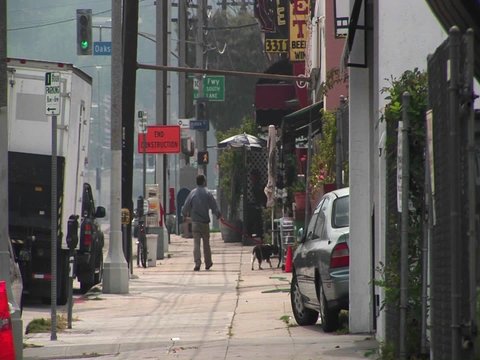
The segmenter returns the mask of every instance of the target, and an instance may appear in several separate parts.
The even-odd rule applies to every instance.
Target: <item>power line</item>
[[[257,27],[258,25],[258,23],[250,23],[252,24],[247,24],[235,26],[217,27],[204,27],[204,30],[233,30],[243,28],[253,27]]]
[[[54,22],[47,23],[28,26],[15,28],[7,29],[7,31],[14,31],[32,29],[50,26],[56,25],[69,22],[74,21],[77,19],[75,18],[68,18],[70,19],[61,20]],[[111,8],[107,10],[98,12],[93,14],[92,16],[100,15],[103,14],[111,12]]]
[[[39,28],[56,25],[74,21],[77,19],[75,18],[68,18],[70,19],[61,20],[53,22],[28,26],[15,28],[7,29],[7,31],[15,31],[33,29]],[[92,14],[92,16],[102,15],[103,14],[107,13],[111,13],[111,9],[107,9],[107,10],[97,12]],[[138,2],[143,2],[147,0],[145,0],[141,0]],[[152,5],[145,5],[148,6],[154,6]]]

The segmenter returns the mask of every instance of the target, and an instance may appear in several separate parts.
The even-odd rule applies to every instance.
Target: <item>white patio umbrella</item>
[[[261,148],[265,146],[265,140],[259,138],[249,134],[244,133],[242,134],[234,135],[218,143],[217,148],[227,148],[231,147],[236,148],[243,148],[241,147],[250,148]]]

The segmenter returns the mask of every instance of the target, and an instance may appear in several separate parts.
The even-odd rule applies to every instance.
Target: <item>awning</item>
[[[308,126],[310,122],[312,125],[312,134],[315,134],[321,131],[321,121],[322,117],[321,113],[321,109],[323,109],[323,101],[321,101],[308,106],[287,115],[283,117],[282,124],[282,132],[294,132],[296,136],[306,136],[308,133]]]
[[[279,82],[278,80],[260,79],[255,86],[255,120],[257,125],[262,126],[267,126],[271,125],[280,126],[283,117],[298,109],[296,88],[294,83]],[[289,75],[293,75],[293,66],[288,59],[282,59],[269,66],[265,73]]]
[[[452,26],[458,26],[463,34],[468,28],[472,28],[474,32],[475,43],[474,52],[475,52],[474,59],[475,57],[474,72],[475,76],[480,82],[480,46],[476,46],[480,43],[480,4],[478,0],[459,0],[455,1],[447,0],[426,0],[432,11],[447,32]]]
[[[271,125],[280,126],[283,117],[295,110],[288,102],[296,98],[295,88],[293,84],[279,83],[277,84],[257,84],[255,88],[255,118],[257,126],[267,126]]]
[[[287,101],[294,99],[296,97],[295,88],[294,84],[286,83],[280,83],[276,84],[257,84],[255,87],[255,108],[258,110],[287,110],[292,108],[288,106]]]
[[[352,51],[357,30],[362,30],[364,33],[366,29],[365,16],[365,11],[364,6],[362,7],[364,0],[355,0],[349,20],[347,39],[345,43],[341,59],[340,69],[343,73],[347,66],[356,67],[367,67],[366,56],[366,49],[364,49],[363,54],[363,62],[349,62],[350,55]],[[361,13],[363,13],[363,25],[359,25],[359,21]],[[367,43],[363,40],[364,45]]]

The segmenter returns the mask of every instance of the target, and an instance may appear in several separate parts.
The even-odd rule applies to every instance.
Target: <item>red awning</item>
[[[292,110],[286,101],[291,100],[296,98],[295,85],[288,83],[280,83],[278,84],[257,84],[255,90],[255,106],[256,110]]]

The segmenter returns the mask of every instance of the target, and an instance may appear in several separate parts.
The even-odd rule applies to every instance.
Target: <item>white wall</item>
[[[372,278],[375,274],[373,267],[384,261],[385,225],[385,156],[379,157],[379,143],[385,128],[383,123],[379,122],[385,103],[385,94],[380,93],[382,88],[389,85],[388,81],[392,76],[398,78],[404,71],[417,67],[422,70],[427,68],[427,56],[435,50],[447,36],[424,1],[413,0],[374,2],[373,45],[373,57],[369,55],[367,61],[370,69],[350,68],[350,154],[351,221],[350,230],[351,263],[350,300],[350,332],[373,332],[373,304],[374,298],[371,289]],[[384,320],[382,312],[377,320],[377,337],[384,338]],[[373,239],[371,216],[375,208],[375,244],[372,250],[372,237]],[[374,292],[382,296],[381,289],[376,288]],[[363,47],[354,47],[353,52]],[[351,53],[353,58],[359,54]],[[372,252],[374,255],[372,267]],[[354,0],[349,5],[353,6]]]

